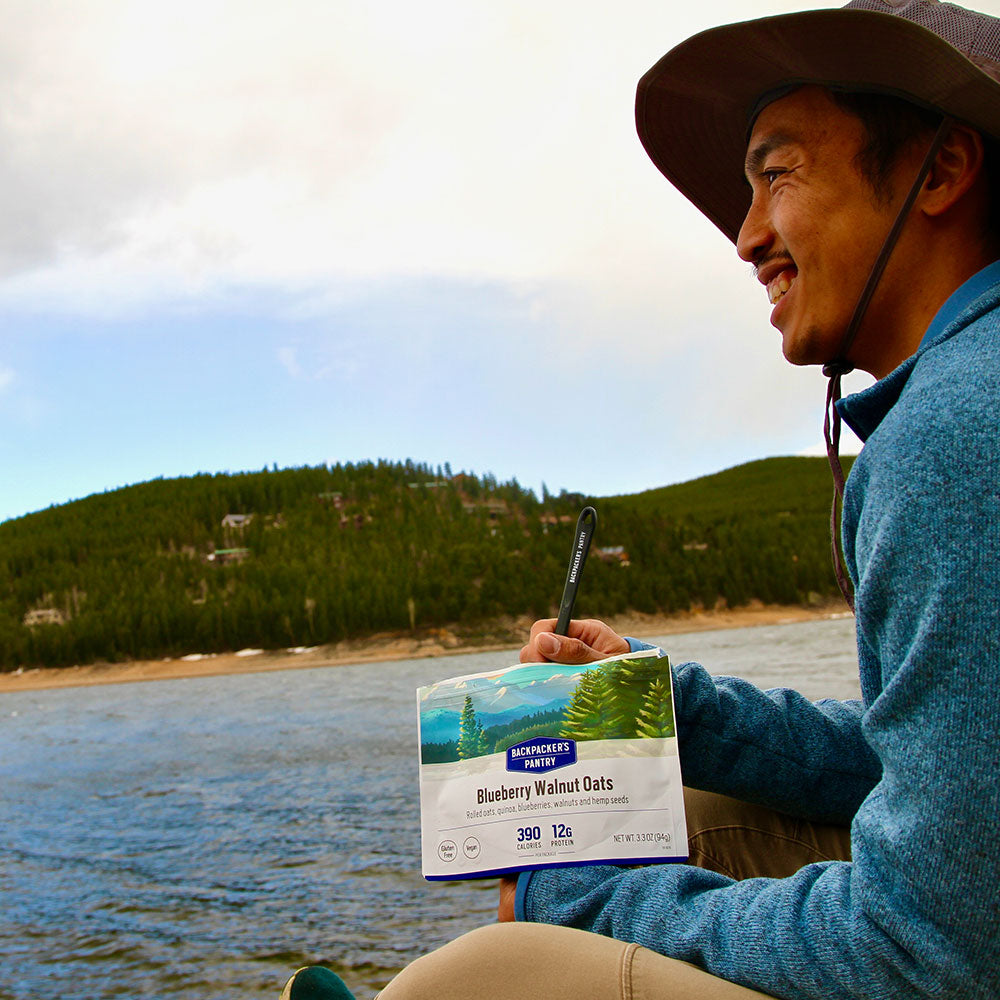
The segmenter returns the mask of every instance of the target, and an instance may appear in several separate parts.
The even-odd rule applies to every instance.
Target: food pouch
[[[417,690],[420,755],[420,789],[423,875],[428,880],[453,880],[572,865],[607,863],[637,864],[687,859],[687,841],[669,659],[657,648],[579,666],[535,662],[445,680]]]

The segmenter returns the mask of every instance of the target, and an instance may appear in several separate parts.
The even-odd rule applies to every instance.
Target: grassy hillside
[[[162,479],[94,496],[0,524],[0,669],[222,651],[236,648],[311,645],[391,630],[478,624],[508,614],[552,615],[560,594],[576,517],[585,501],[596,505],[601,519],[577,608],[579,615],[609,615],[629,610],[671,612],[697,605],[808,602],[835,594],[827,533],[830,480],[824,459],[790,458],[759,461],[680,485],[602,500],[564,493],[539,499],[518,485],[416,464],[386,462]]]

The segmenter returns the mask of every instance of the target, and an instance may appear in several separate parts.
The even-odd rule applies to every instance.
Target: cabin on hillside
[[[630,563],[629,555],[624,546],[612,546],[600,547],[595,549],[595,556],[605,562],[616,563],[627,567]]]
[[[23,616],[23,624],[28,627],[50,624],[59,625],[63,625],[67,622],[64,614],[60,609],[54,608],[40,608],[30,610]]]
[[[241,530],[245,528],[252,522],[254,514],[243,514],[229,513],[222,518],[221,525],[223,529],[228,529]]]
[[[509,509],[507,503],[501,500],[487,500],[483,501],[465,501],[462,505],[464,510],[468,513],[473,513],[477,511],[485,511],[489,520],[498,520],[509,513]]]
[[[556,526],[563,524],[572,524],[576,519],[576,514],[543,514],[539,519],[542,523],[542,531],[548,535],[549,525]]]

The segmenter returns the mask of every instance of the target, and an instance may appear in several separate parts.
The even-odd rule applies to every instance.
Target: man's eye
[[[775,168],[773,169],[767,169],[762,171],[762,175],[769,186],[773,184],[776,179],[786,171],[781,168]]]

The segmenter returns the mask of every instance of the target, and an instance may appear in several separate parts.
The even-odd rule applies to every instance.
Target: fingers
[[[510,922],[515,921],[515,906],[517,883],[517,877],[501,877],[499,891],[498,922]]]
[[[554,630],[556,619],[544,619],[536,622],[532,627],[528,642],[520,651],[520,662],[533,662],[548,661],[569,664],[582,664],[615,655],[630,652],[629,643],[606,624],[596,620],[575,620],[570,623],[567,636],[555,635]]]
[[[540,634],[552,633],[558,620],[553,618],[536,621],[531,628],[528,643],[521,649],[519,658],[521,662],[538,662],[550,659],[538,649],[537,641]]]
[[[595,650],[579,639],[560,636],[550,633],[543,633],[536,641],[536,645],[543,659],[562,664],[581,664],[604,658],[603,654]]]

